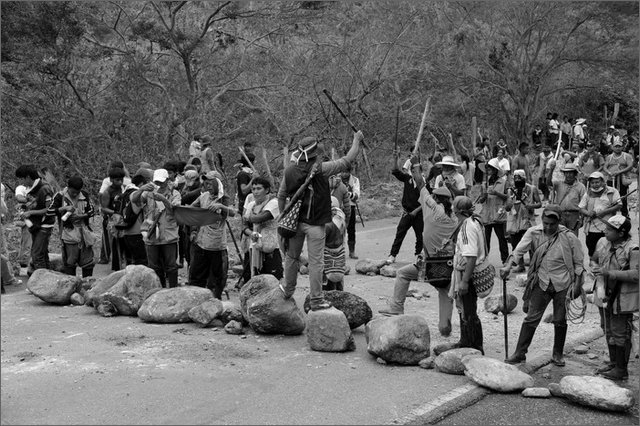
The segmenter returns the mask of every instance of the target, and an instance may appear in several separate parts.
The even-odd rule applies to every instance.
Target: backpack
[[[136,214],[133,209],[133,204],[131,199],[131,195],[137,188],[131,188],[126,190],[123,194],[119,195],[120,207],[118,214],[120,214],[122,218],[122,222],[114,226],[118,229],[125,230],[131,228],[135,223],[137,221],[141,211],[140,209]]]

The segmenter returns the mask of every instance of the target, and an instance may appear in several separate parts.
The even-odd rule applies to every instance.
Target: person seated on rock
[[[343,281],[346,264],[346,260],[344,244],[344,240],[346,229],[346,222],[345,213],[339,208],[340,202],[336,197],[331,196],[331,206],[332,218],[331,222],[325,224],[325,244],[324,253],[323,290],[336,290],[343,291],[344,287]]]
[[[563,351],[567,332],[566,303],[567,293],[584,271],[582,245],[574,233],[560,223],[562,210],[558,204],[550,204],[542,211],[542,223],[528,229],[508,260],[507,265],[499,271],[504,280],[509,274],[512,268],[518,265],[519,261],[525,253],[532,252],[527,283],[523,297],[527,314],[522,324],[515,353],[505,361],[510,364],[516,364],[526,361],[526,353],[548,304],[553,301],[554,342],[551,361],[557,366],[565,366]]]
[[[48,216],[57,217],[60,225],[60,236],[62,244],[62,254],[65,274],[76,276],[76,266],[81,268],[83,278],[92,276],[94,267],[93,247],[96,241],[90,226],[90,219],[94,216],[95,212],[88,193],[83,190],[84,182],[80,176],[73,176],[67,180],[67,187],[55,195],[52,202],[47,211]]]
[[[631,224],[630,220],[621,214],[617,214],[608,219],[606,223],[605,237],[598,241],[596,250],[591,259],[592,265],[602,291],[596,291],[595,295],[604,294],[602,302],[604,317],[602,321],[610,356],[609,363],[595,372],[605,377],[614,380],[624,380],[628,378],[628,371],[627,367],[632,347],[632,329],[630,325],[633,320],[633,313],[638,311],[638,269],[639,247],[637,242],[630,236]]]
[[[453,255],[454,247],[454,235],[459,223],[458,219],[452,210],[451,199],[451,193],[446,186],[436,187],[431,194],[425,184],[419,164],[415,164],[412,168],[412,176],[420,190],[420,202],[424,224],[422,238],[425,256],[430,257],[436,256]],[[411,280],[417,280],[422,261],[421,255],[415,263],[404,266],[397,271],[393,297],[388,302],[388,307],[378,311],[384,315],[399,315],[404,314],[404,303]],[[442,336],[448,336],[451,332],[451,319],[453,308],[453,301],[448,295],[448,284],[437,287],[439,303],[439,330]],[[425,275],[425,280],[429,282],[429,277]]]

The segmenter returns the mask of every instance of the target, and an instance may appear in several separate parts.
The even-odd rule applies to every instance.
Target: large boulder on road
[[[626,411],[634,406],[634,392],[629,389],[621,387],[611,380],[602,377],[586,376],[566,376],[561,379],[559,384],[562,395],[570,400],[579,404],[607,411]]]
[[[105,277],[99,279],[94,283],[90,289],[85,292],[85,305],[95,307],[95,303],[97,298],[113,287],[125,274],[125,269],[113,272]]]
[[[327,309],[309,312],[307,319],[307,340],[312,350],[326,352],[341,352],[355,350],[355,343],[348,323],[346,317],[343,312],[333,307]]]
[[[521,391],[526,388],[533,387],[534,381],[532,377],[518,369],[516,366],[505,363],[496,359],[483,356],[466,356],[461,360],[465,368],[464,374],[479,385],[503,393]]]
[[[135,316],[144,300],[154,292],[162,288],[159,278],[153,269],[143,265],[130,265],[125,268],[125,274],[107,291],[98,297],[94,304],[100,313],[106,316],[110,316],[115,314],[124,315]]]
[[[323,291],[324,297],[334,307],[338,310],[344,313],[351,329],[354,329],[369,322],[372,317],[372,311],[366,300],[350,292],[335,290]],[[310,295],[307,295],[304,302],[303,308],[306,314],[310,311]]]
[[[215,319],[219,317],[223,310],[223,302],[216,298],[212,298],[190,309],[188,315],[191,320],[203,327],[209,326],[213,321]]]
[[[285,299],[283,294],[278,285],[278,281],[273,275],[258,275],[247,282],[240,291],[241,311],[244,318],[253,330],[262,334],[275,334],[296,335],[303,333],[305,326],[304,315],[298,307],[293,298]]]
[[[430,333],[427,320],[419,315],[401,315],[392,317],[382,317],[374,319],[365,326],[365,334],[368,352],[389,362],[405,365],[417,365],[423,359],[430,356]]]
[[[386,265],[386,260],[374,260],[367,258],[358,261],[355,266],[356,272],[366,275],[376,275],[380,273],[380,269]]]
[[[137,313],[138,317],[147,322],[166,323],[180,323],[192,321],[189,316],[189,311],[193,308],[201,304],[214,298],[213,293],[208,289],[196,286],[185,286],[165,289],[157,291],[144,300]]]
[[[472,348],[457,348],[442,353],[436,357],[434,361],[435,367],[438,371],[448,374],[459,375],[464,375],[465,366],[462,362],[462,359],[467,356],[481,356],[482,354],[479,350]]]
[[[31,293],[45,302],[60,305],[66,305],[70,303],[71,295],[79,291],[81,284],[81,279],[76,277],[47,269],[36,269],[28,279],[26,287]]]

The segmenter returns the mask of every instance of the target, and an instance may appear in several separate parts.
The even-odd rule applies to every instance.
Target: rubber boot
[[[92,277],[94,267],[93,265],[88,267],[82,268],[82,278]]]
[[[173,288],[178,287],[178,272],[177,270],[175,271],[167,272],[166,275],[169,286],[169,288]]]
[[[354,259],[358,259],[358,257],[355,253],[355,244],[348,244],[349,252],[349,258]]]
[[[552,362],[557,366],[565,366],[565,361],[563,357],[563,353],[564,345],[566,340],[567,328],[566,326],[554,326],[554,343],[552,355]]]
[[[526,361],[526,354],[533,338],[536,328],[527,324],[523,323],[520,331],[517,345],[514,354],[510,357],[505,360],[506,363],[513,364],[517,364]]]
[[[75,276],[76,274],[76,269],[75,265],[73,266],[64,265],[63,268],[63,272],[68,275]]]
[[[618,348],[614,345],[609,344],[608,346],[609,356],[609,362],[608,362],[602,367],[595,370],[595,374],[600,374],[608,371],[614,368],[616,364],[616,348]]]
[[[616,346],[616,366],[612,369],[608,371],[601,374],[601,376],[612,380],[624,380],[628,379],[627,361],[628,361],[626,353],[626,345],[624,346]]]
[[[378,312],[382,314],[387,316],[400,315],[404,314],[404,304],[411,280],[405,279],[404,276],[396,277],[395,281],[394,288],[394,293],[392,299],[388,301],[388,305],[387,308],[380,309]]]

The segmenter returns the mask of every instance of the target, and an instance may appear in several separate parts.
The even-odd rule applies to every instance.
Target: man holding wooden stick
[[[301,199],[300,215],[295,236],[284,241],[283,250],[285,254],[284,267],[284,283],[279,286],[287,299],[292,297],[296,287],[301,253],[306,238],[309,264],[310,296],[310,308],[315,311],[332,307],[324,298],[322,290],[322,278],[324,265],[325,225],[331,221],[331,197],[328,177],[347,170],[360,151],[364,136],[360,130],[354,133],[352,145],[347,155],[337,160],[321,162],[316,173],[312,177],[309,185]],[[298,144],[297,150],[292,154],[293,162],[285,169],[277,197],[280,212],[286,212],[285,205],[287,199],[293,196],[304,183],[317,160],[323,157],[322,149],[315,137],[305,137]]]

